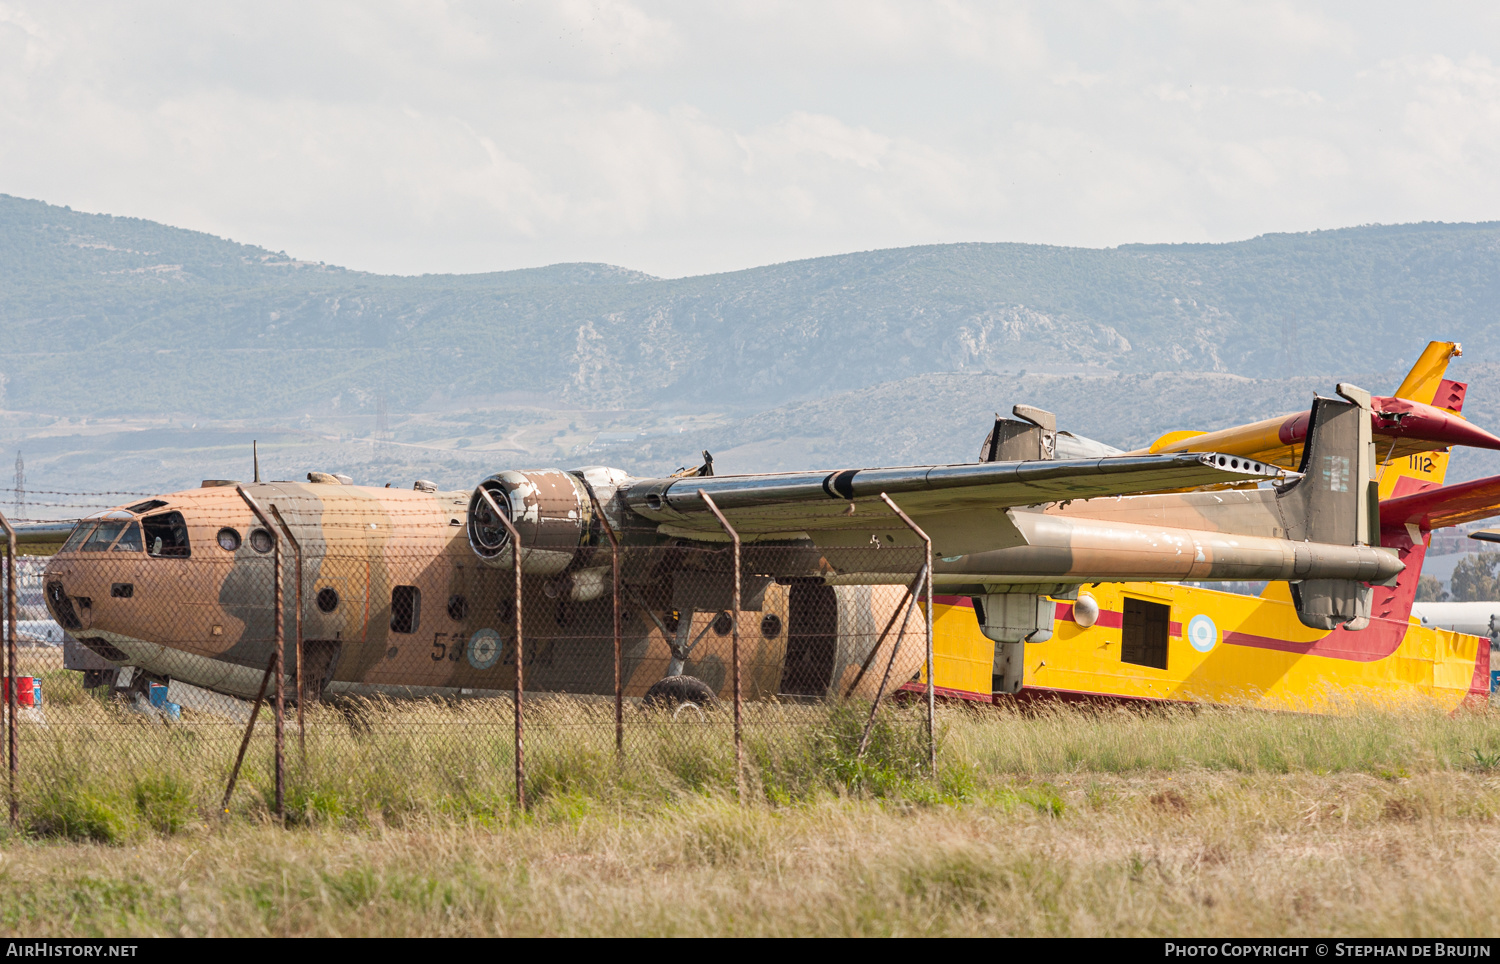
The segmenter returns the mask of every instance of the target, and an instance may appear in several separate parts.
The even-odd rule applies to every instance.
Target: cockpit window
[[[108,549],[115,539],[125,527],[125,522],[106,521],[99,525],[81,547],[81,551],[87,552],[104,551]]]
[[[184,519],[180,512],[174,511],[145,518],[142,523],[147,551],[152,557],[179,558],[187,558],[190,554],[188,534]]]
[[[98,524],[89,520],[78,524],[59,551],[64,552],[77,550],[95,529]]]
[[[131,521],[114,546],[114,551],[127,551],[140,552],[143,547],[140,525]]]
[[[148,512],[168,504],[164,501],[159,499],[153,499],[126,507],[127,511],[137,514]]]

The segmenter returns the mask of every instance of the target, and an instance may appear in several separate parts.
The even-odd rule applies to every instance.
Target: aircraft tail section
[[[1500,475],[1444,487],[1429,487],[1381,502],[1382,545],[1396,550],[1406,566],[1393,590],[1376,589],[1373,608],[1383,618],[1403,620],[1410,616],[1432,530],[1490,517],[1500,513]],[[1471,533],[1471,537],[1490,542],[1488,533]]]
[[[1360,534],[1397,553],[1405,567],[1393,585],[1358,589],[1359,583],[1324,587],[1311,579],[1291,588],[1301,621],[1315,628],[1330,628],[1318,595],[1328,592],[1334,613],[1352,601],[1355,617],[1343,625],[1350,630],[1361,628],[1372,613],[1387,619],[1403,620],[1410,614],[1432,530],[1488,517],[1500,510],[1500,476],[1443,487],[1450,456],[1447,450],[1415,453],[1372,465],[1377,477],[1366,483],[1369,492],[1361,518],[1367,520]],[[1393,397],[1432,406],[1460,418],[1467,385],[1445,378],[1448,360],[1462,352],[1455,343],[1433,342],[1428,346]],[[1329,493],[1322,493],[1322,462],[1333,449],[1318,427],[1325,415],[1315,407],[1302,467],[1314,484],[1309,500],[1327,505]],[[1357,402],[1357,395],[1340,385],[1340,395]],[[1340,403],[1319,399],[1326,406]],[[1303,535],[1319,542],[1324,538]],[[1312,515],[1321,514],[1314,505]]]
[[[1314,403],[1300,469],[1304,476],[1280,494],[1278,505],[1288,538],[1294,541],[1367,546],[1378,540],[1380,526],[1378,490],[1374,475],[1374,455],[1371,428],[1371,396],[1353,385],[1339,384],[1340,399],[1317,398]],[[1368,624],[1372,597],[1370,586],[1356,580],[1308,579],[1291,587],[1298,618],[1310,628],[1330,630],[1342,626],[1355,631]]]
[[[1344,383],[1337,386],[1341,399],[1317,398],[1313,403],[1308,439],[1299,468],[1303,476],[1281,499],[1288,539],[1342,545],[1371,545],[1376,503],[1373,485],[1373,445],[1370,427],[1370,394],[1356,387]]]
[[[1430,451],[1386,459],[1376,467],[1379,502],[1378,536],[1380,546],[1395,552],[1406,567],[1393,586],[1376,586],[1371,593],[1371,613],[1387,619],[1405,620],[1410,614],[1435,518],[1429,512],[1455,512],[1479,494],[1477,490],[1453,491],[1442,489],[1450,457],[1448,451]],[[1434,407],[1458,417],[1461,413],[1466,385],[1446,379],[1448,361],[1462,352],[1457,343],[1431,342],[1392,397]],[[1273,584],[1266,589],[1267,597],[1284,591]],[[1423,493],[1431,494],[1419,502],[1407,500]],[[1307,596],[1306,583],[1292,593]],[[1377,443],[1377,456],[1385,456],[1389,453]],[[1304,458],[1304,465],[1310,467],[1311,460]]]
[[[1427,347],[1392,398],[1431,406],[1453,417],[1458,424],[1469,425],[1461,419],[1467,384],[1446,379],[1448,360],[1461,354],[1462,350],[1456,343],[1432,342]],[[1414,453],[1392,458],[1377,445],[1378,454],[1384,457],[1378,476],[1382,500],[1402,497],[1441,486],[1445,480],[1451,453],[1447,449]]]
[[[1028,405],[1016,404],[1013,408],[1014,419],[1007,419],[997,414],[993,428],[982,444],[980,454],[980,462],[1047,460],[1056,458],[1057,434],[1057,420],[1053,413]]]
[[[1426,347],[1393,397],[1373,397],[1371,414],[1381,462],[1397,462],[1419,453],[1429,453],[1460,445],[1500,450],[1500,438],[1452,415],[1462,405],[1463,385],[1445,379],[1449,359],[1462,353],[1456,342],[1432,342]],[[1308,412],[1284,415],[1212,432],[1178,431],[1161,436],[1146,449],[1128,454],[1166,454],[1178,452],[1212,452],[1242,456],[1292,469],[1300,462],[1309,426]]]
[[[1462,356],[1462,347],[1458,343],[1434,341],[1428,344],[1392,397],[1448,408],[1438,394],[1445,380],[1447,367],[1451,358]]]

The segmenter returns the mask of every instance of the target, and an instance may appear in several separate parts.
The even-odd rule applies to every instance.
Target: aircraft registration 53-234
[[[74,526],[46,568],[43,587],[52,616],[103,665],[125,668],[133,686],[148,678],[248,698],[262,687],[274,625],[272,557],[281,556],[285,631],[303,642],[287,673],[304,698],[496,695],[515,685],[516,592],[523,603],[527,691],[613,694],[616,676],[608,609],[620,599],[621,686],[628,697],[729,695],[727,627],[739,628],[747,699],[871,697],[884,683],[919,680],[925,653],[920,614],[896,624],[905,589],[919,584],[924,531],[931,543],[936,687],[947,695],[987,701],[1039,695],[1228,701],[1320,708],[1319,687],[1416,693],[1456,702],[1488,679],[1488,646],[1474,637],[1416,627],[1407,620],[1431,529],[1487,515],[1500,505],[1500,478],[1442,487],[1449,445],[1500,447],[1500,439],[1461,419],[1463,387],[1442,377],[1456,345],[1434,342],[1393,397],[1381,399],[1347,383],[1300,414],[1209,434],[1175,433],[1135,453],[1059,431],[1049,413],[1017,405],[1014,419],[997,419],[976,463],[717,476],[711,464],[663,478],[637,478],[610,468],[501,470],[467,491],[365,487],[319,472],[304,482],[210,483],[102,512]],[[1260,598],[1185,586],[1182,582],[1267,582]],[[743,543],[738,610],[725,557],[730,527]],[[57,527],[21,528],[21,543],[57,544]]]

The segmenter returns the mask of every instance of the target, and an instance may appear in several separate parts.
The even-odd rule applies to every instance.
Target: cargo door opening
[[[1167,669],[1170,616],[1170,606],[1133,598],[1125,597],[1122,630],[1121,661],[1163,670]]]
[[[825,696],[830,685],[836,656],[838,623],[837,600],[833,586],[797,583],[789,587],[787,645],[780,692],[787,695]]]

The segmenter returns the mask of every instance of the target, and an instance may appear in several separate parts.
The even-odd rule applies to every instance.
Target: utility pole
[[[376,451],[383,452],[390,437],[387,403],[385,391],[379,391],[376,396],[376,408],[375,445]]]

